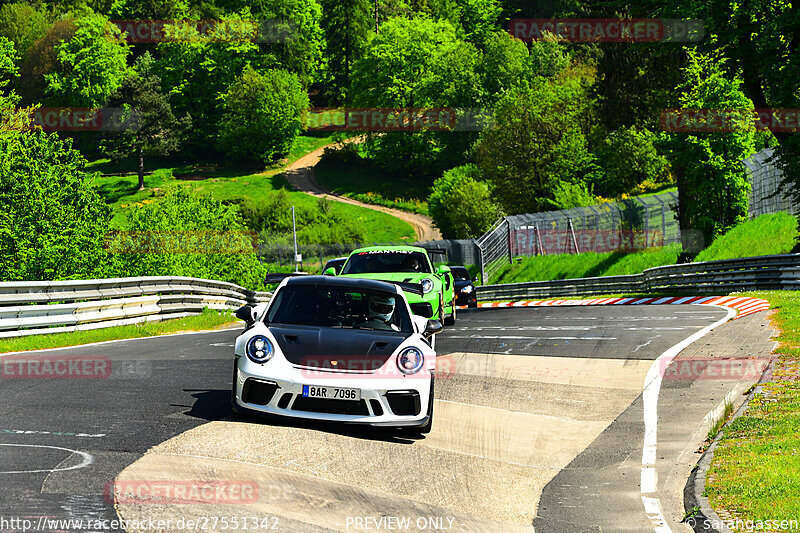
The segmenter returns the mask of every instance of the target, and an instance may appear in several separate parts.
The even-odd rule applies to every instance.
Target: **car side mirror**
[[[335,276],[337,275],[336,271],[334,267],[328,267],[323,273],[323,275],[330,276]]]
[[[237,318],[245,322],[248,327],[252,326],[256,320],[254,309],[250,305],[246,305],[236,310],[235,315]]]
[[[438,333],[443,330],[443,326],[441,322],[437,320],[428,320],[424,333],[424,336],[428,337]]]
[[[475,277],[472,277],[471,281],[473,282],[477,282],[478,281],[478,277],[477,276],[473,276]]]
[[[451,271],[450,267],[445,265],[441,265],[436,269],[437,274],[442,275],[446,273]]]

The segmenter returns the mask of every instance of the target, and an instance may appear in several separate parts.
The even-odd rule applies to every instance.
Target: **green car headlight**
[[[424,278],[421,283],[423,292],[425,295],[433,290],[433,281],[428,278]]]

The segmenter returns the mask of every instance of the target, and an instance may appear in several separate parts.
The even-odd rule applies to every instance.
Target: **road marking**
[[[70,436],[85,438],[97,438],[106,437],[105,433],[94,434],[67,432],[58,432],[31,430],[24,430],[0,428],[0,433],[8,434],[29,435],[33,434],[38,435]]]
[[[658,399],[662,378],[661,369],[666,367],[679,353],[712,330],[728,321],[736,315],[736,309],[728,307],[725,317],[709,325],[668,349],[653,362],[646,376],[642,393],[643,401],[643,411],[645,427],[641,466],[641,497],[646,512],[656,533],[662,533],[671,532],[671,528],[667,525],[660,507],[659,499],[646,495],[657,493],[657,481],[654,474],[655,470],[657,445]]]
[[[617,340],[617,338],[611,337],[590,337],[586,336],[582,337],[541,337],[539,338],[523,336],[454,336],[448,335],[446,339],[472,339],[476,340],[491,339],[527,340],[603,340]]]
[[[72,454],[77,454],[83,458],[80,464],[74,466],[63,468],[44,469],[32,470],[8,471],[0,472],[0,474],[37,473],[48,473],[81,469],[93,463],[93,456],[88,453],[61,447],[42,445],[20,444],[12,444],[0,443],[0,446],[15,447],[43,448],[60,450],[68,452]]]

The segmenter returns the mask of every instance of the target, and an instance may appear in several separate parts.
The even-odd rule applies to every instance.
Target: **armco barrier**
[[[749,290],[800,290],[800,254],[788,254],[665,266],[648,269],[643,274],[503,284],[485,285],[477,288],[478,301],[516,300],[528,298],[565,297],[605,294],[666,292],[721,293]]]
[[[231,283],[187,277],[138,277],[107,279],[30,282],[0,282],[0,338],[74,331],[185,317],[202,312],[203,308],[231,310],[245,305],[268,301],[270,293],[253,292]]]

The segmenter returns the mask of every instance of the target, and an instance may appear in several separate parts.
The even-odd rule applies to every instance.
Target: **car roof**
[[[427,251],[425,248],[407,245],[389,245],[385,246],[373,246],[361,248],[354,250],[351,255],[356,253],[374,251],[396,250],[405,251],[409,251],[426,253]]]
[[[360,290],[377,290],[387,292],[398,293],[399,289],[396,285],[388,282],[376,280],[360,278],[349,278],[329,276],[302,276],[289,278],[286,282],[286,286],[305,286],[326,287],[349,288]]]

